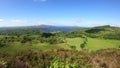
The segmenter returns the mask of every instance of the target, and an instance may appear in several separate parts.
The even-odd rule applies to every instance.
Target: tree
[[[8,45],[8,42],[4,40],[1,40],[0,43],[0,47],[2,47],[10,45],[9,43]]]
[[[57,42],[57,38],[56,38],[52,36],[53,37],[49,37],[47,40],[48,43],[52,44],[56,44]]]
[[[30,45],[32,45],[32,38],[28,36],[24,36],[22,40],[21,39],[21,43],[24,43],[29,42]]]
[[[117,47],[120,48],[120,45]]]
[[[82,49],[85,47],[85,43],[82,43],[80,46],[81,50]]]

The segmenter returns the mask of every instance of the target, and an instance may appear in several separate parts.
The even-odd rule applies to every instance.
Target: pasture
[[[7,46],[0,48],[0,53],[7,53],[12,54],[22,51],[32,50],[37,51],[45,50],[56,49],[62,48],[66,49],[70,49],[69,45],[70,46],[76,46],[77,51],[78,50],[81,50],[80,45],[84,40],[84,39],[79,37],[77,38],[67,38],[65,43],[55,44],[41,43],[34,44],[31,46],[30,46],[26,43],[27,44],[22,44],[19,42],[14,42],[13,45],[9,46]],[[92,38],[88,38],[88,41],[85,47],[85,49],[94,51],[102,49],[113,48],[119,48],[120,44],[120,41],[118,40],[112,40],[106,39]]]

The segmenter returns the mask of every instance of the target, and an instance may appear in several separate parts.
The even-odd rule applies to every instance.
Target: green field
[[[28,44],[23,45],[19,43],[15,43],[17,44],[9,46],[1,48],[0,49],[0,53],[6,53],[13,54],[19,52],[28,50],[32,50],[37,51],[35,50],[39,51],[43,50],[56,49],[61,48],[59,47],[63,48],[63,47],[59,45],[61,44],[56,45],[58,44],[54,45],[50,45],[46,43],[42,44],[44,43],[35,44],[31,46],[27,45]]]
[[[76,46],[76,49],[79,50],[80,50],[80,45],[83,41],[85,39],[81,38],[67,38],[66,41],[67,39],[66,43],[56,44],[50,45],[52,44],[42,43],[34,44],[31,46],[30,46],[26,44],[22,45],[24,44],[18,43],[19,42],[14,43],[15,45],[8,46],[1,48],[0,47],[0,52],[3,53],[8,53],[13,54],[21,51],[30,50],[39,50],[37,51],[43,50],[56,49],[61,48],[70,49],[68,45],[75,46]],[[120,44],[120,41],[118,40],[108,40],[96,38],[88,38],[88,41],[86,47],[85,45],[85,49],[92,50],[96,50],[110,48],[118,48]]]
[[[85,48],[91,50],[96,50],[108,48],[118,48],[120,44],[120,41],[118,40],[108,40],[96,38],[88,38],[88,40],[87,44]],[[69,45],[75,45],[79,51],[80,48],[80,45],[83,41],[83,39],[81,38],[68,38],[67,40]]]

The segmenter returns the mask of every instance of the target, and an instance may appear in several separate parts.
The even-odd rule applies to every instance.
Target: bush
[[[71,46],[69,47],[73,50],[76,50],[76,46]]]
[[[82,49],[85,47],[85,43],[82,43],[80,46],[81,50]]]
[[[120,45],[117,47],[120,48]]]

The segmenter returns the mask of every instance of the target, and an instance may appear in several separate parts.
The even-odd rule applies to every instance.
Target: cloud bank
[[[41,25],[54,25],[54,23],[53,22],[45,21],[35,20],[37,21],[28,20],[18,19],[14,19],[6,20],[0,19],[0,27],[8,27],[21,26],[28,26]]]
[[[0,22],[3,22],[4,20],[5,19],[0,19]]]
[[[109,25],[116,26],[120,27],[120,24],[112,22],[111,20],[111,22],[105,21],[95,21],[97,20],[92,21],[88,19],[80,18],[76,19],[78,20],[75,19],[71,21],[72,20],[66,21],[68,20],[64,21],[59,21],[51,20],[53,21],[47,20],[49,21],[41,20],[30,20],[16,19],[7,19],[9,20],[4,19],[0,19],[0,27],[6,27],[21,26],[27,26],[42,25],[48,25],[63,26],[73,26],[88,27],[92,27],[96,26]]]

